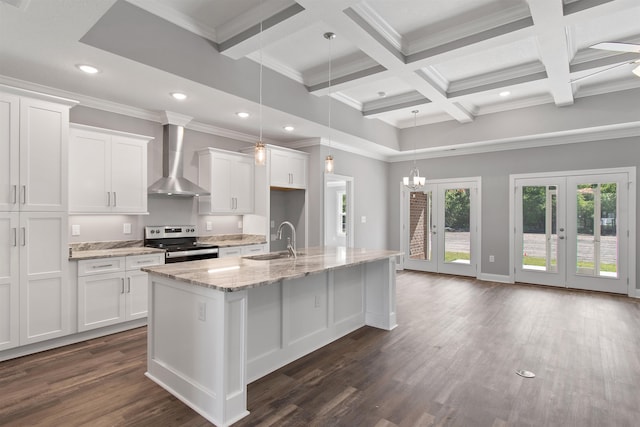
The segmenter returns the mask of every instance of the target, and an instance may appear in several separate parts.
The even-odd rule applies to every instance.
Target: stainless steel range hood
[[[184,126],[168,123],[163,125],[163,177],[158,180],[148,188],[148,194],[184,196],[193,197],[193,196],[210,195],[208,191],[183,177],[183,148]]]

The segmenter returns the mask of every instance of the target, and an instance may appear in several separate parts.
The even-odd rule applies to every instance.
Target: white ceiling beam
[[[302,8],[299,4],[295,3],[294,4],[262,20],[262,34],[260,31],[260,17],[256,18],[258,22],[247,29],[235,35],[220,43],[218,49],[221,53],[233,59],[239,59],[259,50],[261,43],[263,47],[267,46],[307,27],[313,22],[313,16]],[[253,8],[250,12],[254,12]]]
[[[568,35],[563,20],[563,7],[561,1],[535,0],[529,0],[529,5],[535,28],[541,58],[547,73],[549,86],[556,105],[561,106],[571,105],[574,101],[573,92],[570,80]]]
[[[371,26],[352,9],[333,8],[328,5],[326,1],[316,0],[297,0],[305,9],[315,14],[317,18],[327,23],[341,37],[345,37],[362,51],[386,69],[386,73],[392,76],[397,77],[409,83],[420,93],[460,122],[469,122],[473,120],[473,115],[460,105],[449,101],[443,91],[433,82],[425,76],[421,76],[415,73],[415,69],[407,66],[405,57],[396,47],[381,35],[376,32]],[[354,84],[361,85],[362,81],[355,79],[350,79]],[[332,85],[332,90],[341,90],[341,89]]]

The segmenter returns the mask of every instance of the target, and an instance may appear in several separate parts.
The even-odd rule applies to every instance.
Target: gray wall
[[[310,154],[309,217],[309,246],[323,245],[323,220],[324,214],[323,185],[324,159],[330,151],[334,158],[334,173],[354,178],[354,247],[380,249],[387,248],[389,244],[388,235],[389,210],[388,201],[389,163],[368,158],[323,146],[315,146],[303,150]],[[366,216],[366,223],[361,222],[362,216]]]
[[[488,274],[509,275],[509,237],[509,175],[514,174],[640,166],[640,141],[638,137],[612,140],[569,144],[546,147],[504,151],[481,154],[445,157],[436,159],[418,160],[417,164],[422,174],[428,179],[439,179],[478,176],[482,176],[482,258],[482,272]],[[398,227],[400,202],[399,183],[411,166],[411,162],[391,163],[390,170],[388,235],[390,236],[389,243],[392,248],[399,249],[400,239]],[[495,263],[489,263],[487,257],[491,254],[495,256]],[[640,230],[640,214],[636,220],[636,231]],[[637,192],[640,186],[636,186]]]

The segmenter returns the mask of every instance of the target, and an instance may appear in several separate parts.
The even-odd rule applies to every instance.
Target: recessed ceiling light
[[[172,92],[171,95],[174,99],[179,100],[185,100],[187,97],[187,95],[183,93],[179,92]]]
[[[95,74],[99,72],[99,71],[100,70],[93,66],[84,64],[79,64],[78,63],[77,68],[84,72],[88,74]]]
[[[499,96],[504,97],[506,97],[510,95],[511,94],[510,91],[503,91],[499,93]]]
[[[284,125],[283,129],[288,132],[292,132],[295,128],[293,126],[289,125],[285,126]]]
[[[247,118],[251,115],[249,113],[245,112],[238,112],[235,114],[239,117],[245,119],[243,118]]]

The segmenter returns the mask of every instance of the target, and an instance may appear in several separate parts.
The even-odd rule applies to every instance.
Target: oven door
[[[172,263],[190,261],[205,259],[218,258],[218,247],[214,248],[198,249],[193,250],[181,251],[170,251],[166,252],[165,263]]]

